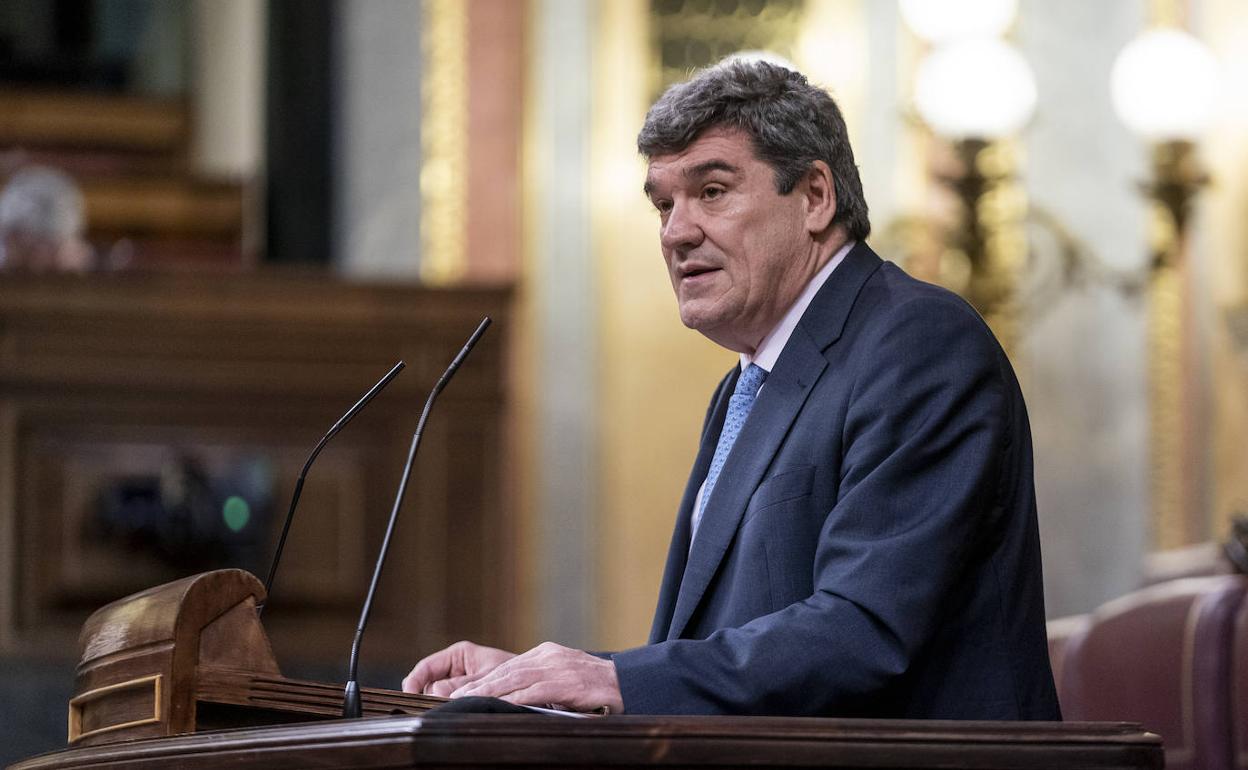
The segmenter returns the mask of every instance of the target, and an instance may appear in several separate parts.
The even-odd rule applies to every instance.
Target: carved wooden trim
[[[93,689],[72,698],[69,702],[68,725],[68,741],[71,745],[83,739],[95,737],[106,733],[162,722],[162,689],[163,675],[155,674]],[[84,732],[82,728],[83,714],[88,706],[101,702],[119,693],[131,690],[145,690],[151,684],[152,702],[152,715],[144,718],[111,724]]]

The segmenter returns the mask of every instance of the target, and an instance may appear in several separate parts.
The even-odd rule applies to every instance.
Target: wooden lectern
[[[249,572],[232,569],[204,573],[156,587],[109,604],[92,615],[82,629],[75,692],[69,704],[69,745],[88,746],[140,738],[157,737],[229,727],[265,725],[341,717],[342,686],[283,678],[255,608],[265,600],[263,585]],[[366,715],[419,714],[444,699],[366,688],[361,693]]]
[[[623,715],[592,719],[502,714],[422,714],[443,699],[376,689],[362,691],[365,719],[341,721],[342,687],[282,677],[255,608],[265,600],[262,584],[242,570],[222,570],[189,577],[119,600],[94,613],[83,628],[75,694],[69,704],[69,749],[21,761],[10,770],[102,768],[444,767],[473,768],[516,766],[573,768],[662,766],[685,767],[974,768],[1028,769],[1074,767],[1092,769],[1162,768],[1161,739],[1133,724],[956,722],[753,717],[660,717]]]

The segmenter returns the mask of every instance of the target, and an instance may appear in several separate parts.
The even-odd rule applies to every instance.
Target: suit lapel
[[[687,488],[666,569],[664,583],[651,641],[681,637],[733,541],[749,502],[815,384],[828,364],[822,352],[839,338],[850,311],[866,279],[877,270],[882,261],[862,242],[854,247],[821,288],[799,322],[767,380],[721,472],[686,563],[677,592],[672,582],[685,556],[675,551],[688,542],[690,511],[718,440],[719,429],[709,430],[703,440],[698,462]],[[672,594],[677,594],[666,635],[662,634],[660,626]],[[716,424],[721,427],[727,399],[722,389]]]
[[[678,592],[688,557],[692,510],[697,494],[708,471],[726,415],[728,402],[741,371],[737,367],[722,380],[712,400],[710,416],[701,439],[700,448],[688,481],[678,513],[664,572],[649,642],[653,644],[666,638]]]
[[[740,523],[748,503],[805,400],[815,380],[826,366],[826,361],[809,337],[795,329],[794,334],[764,385],[719,476],[688,559],[667,638],[677,638],[684,630],[724,557]]]
[[[869,277],[875,273],[882,264],[882,260],[863,242],[858,242],[819,290],[799,322],[798,329],[804,329],[821,351],[839,339],[860,292]]]

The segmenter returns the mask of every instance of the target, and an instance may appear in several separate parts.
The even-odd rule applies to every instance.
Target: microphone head
[[[455,356],[444,377],[445,378],[458,369],[467,356],[492,322],[490,316],[485,316],[476,329],[456,356]]]

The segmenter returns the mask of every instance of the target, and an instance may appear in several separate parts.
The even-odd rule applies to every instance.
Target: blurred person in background
[[[83,237],[85,217],[83,196],[77,185],[68,175],[56,169],[38,166],[30,166],[13,173],[0,196],[0,269],[38,272],[57,271],[83,272],[91,266],[93,259],[92,248]]]

